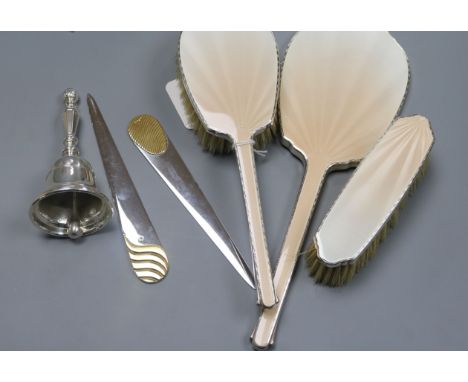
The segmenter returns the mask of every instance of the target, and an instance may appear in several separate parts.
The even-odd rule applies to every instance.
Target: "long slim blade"
[[[93,97],[88,94],[87,101],[92,122],[102,159],[111,192],[118,210],[121,223],[122,229],[127,237],[136,241],[142,237],[148,242],[152,244],[160,244],[160,241],[143,205],[124,163],[115,144],[97,104]]]
[[[149,115],[135,117],[129,125],[129,134],[132,140],[141,152],[179,200],[194,218],[248,285],[255,289],[254,279],[248,267],[206,198],[157,120]],[[136,129],[146,129],[137,133]]]

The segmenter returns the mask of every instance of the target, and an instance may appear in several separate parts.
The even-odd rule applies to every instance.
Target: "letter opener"
[[[118,214],[122,231],[132,266],[135,273],[140,280],[147,283],[155,283],[161,281],[167,274],[169,267],[168,259],[154,228],[150,220],[132,181],[101,113],[96,102],[92,96],[88,94],[87,100],[90,114],[98,145],[108,181]]]
[[[223,254],[248,285],[255,289],[254,279],[245,262],[206,198],[168,137],[159,121],[150,115],[140,115],[133,118],[129,124],[128,131],[130,137],[143,155],[201,227]]]

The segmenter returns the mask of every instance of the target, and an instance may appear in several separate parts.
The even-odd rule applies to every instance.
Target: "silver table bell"
[[[31,220],[41,229],[50,235],[75,239],[84,235],[91,234],[103,228],[112,216],[112,207],[107,197],[96,189],[94,174],[90,163],[79,156],[78,141],[76,135],[79,118],[77,107],[79,100],[78,94],[72,89],[67,89],[64,93],[65,110],[64,115],[64,125],[66,135],[62,157],[55,162],[48,174],[46,180],[48,188],[34,200],[29,212]]]

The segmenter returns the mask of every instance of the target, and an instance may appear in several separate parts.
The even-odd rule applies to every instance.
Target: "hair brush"
[[[279,101],[279,112],[283,143],[297,157],[304,163],[304,177],[275,271],[274,286],[280,302],[271,309],[264,309],[252,336],[253,347],[262,349],[267,348],[273,343],[278,320],[310,220],[324,179],[329,172],[354,166],[369,152],[397,115],[405,96],[409,75],[407,59],[404,51],[391,35],[385,32],[299,32],[292,38],[283,63]]]
[[[183,84],[182,76],[180,73],[180,69],[178,67],[177,74],[177,81],[180,97],[187,120],[188,125],[186,127],[193,131],[203,149],[213,154],[230,154],[234,150],[234,146],[228,139],[219,136],[207,130],[201,121],[191,102]],[[265,150],[268,144],[273,141],[277,134],[277,119],[275,114],[274,118],[269,126],[260,133],[255,135],[253,138],[254,144],[254,150],[259,151]]]
[[[180,92],[180,98],[187,118],[190,125],[189,128],[194,131],[203,149],[214,154],[226,154],[230,153],[235,149],[232,140],[228,137],[215,131],[211,130],[204,119],[201,111],[197,111],[196,102],[191,97],[186,80],[181,67],[180,53],[177,63],[177,80]],[[277,126],[276,109],[267,124],[262,130],[256,132],[252,138],[254,142],[254,150],[264,150],[277,134]],[[219,38],[218,44],[223,43],[223,38],[218,37],[223,35],[230,36],[244,35],[246,36],[253,32],[191,32],[194,33],[202,33],[205,35],[209,34],[212,39]],[[183,35],[186,35],[190,32],[183,32],[181,39]],[[219,82],[229,82],[229,78],[225,78],[226,81]],[[239,55],[239,61],[243,58]],[[216,58],[222,60],[221,56]],[[224,72],[219,74],[224,76]],[[242,107],[247,108],[246,104]],[[276,99],[274,106],[276,108]],[[226,98],[230,96],[229,93]],[[228,102],[231,100],[224,100]]]
[[[314,237],[314,243],[304,257],[310,272],[317,282],[333,286],[340,286],[348,282],[375,254],[378,244],[385,239],[389,228],[395,225],[400,210],[408,196],[412,194],[418,182],[423,176],[426,168],[428,155],[433,143],[433,135],[428,120],[420,115],[399,119],[395,122],[361,163],[323,221]]]
[[[204,147],[211,152],[225,152],[235,149],[240,172],[249,229],[259,305],[271,308],[277,301],[274,290],[263,223],[255,166],[253,147],[256,141],[258,147],[263,147],[272,136],[271,128],[274,124],[278,86],[279,61],[274,35],[269,32],[184,32],[180,35],[178,60],[179,74],[184,92],[185,103],[192,121],[192,125]]]

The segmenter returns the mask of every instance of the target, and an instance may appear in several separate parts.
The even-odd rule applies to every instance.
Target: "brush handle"
[[[255,165],[255,161],[252,143],[244,143],[235,145],[240,174],[241,178],[249,229],[252,253],[258,298],[258,304],[264,307],[271,307],[275,305],[277,301],[274,290],[271,270],[262,216],[261,205],[259,195]]]
[[[279,300],[278,304],[269,309],[264,309],[260,316],[251,338],[253,346],[258,349],[266,349],[273,344],[278,320],[295,267],[305,235],[307,231],[315,204],[319,194],[324,175],[326,171],[322,166],[315,166],[314,168],[306,169],[306,171],[290,224],[283,244],[280,256],[274,277],[274,286]]]

